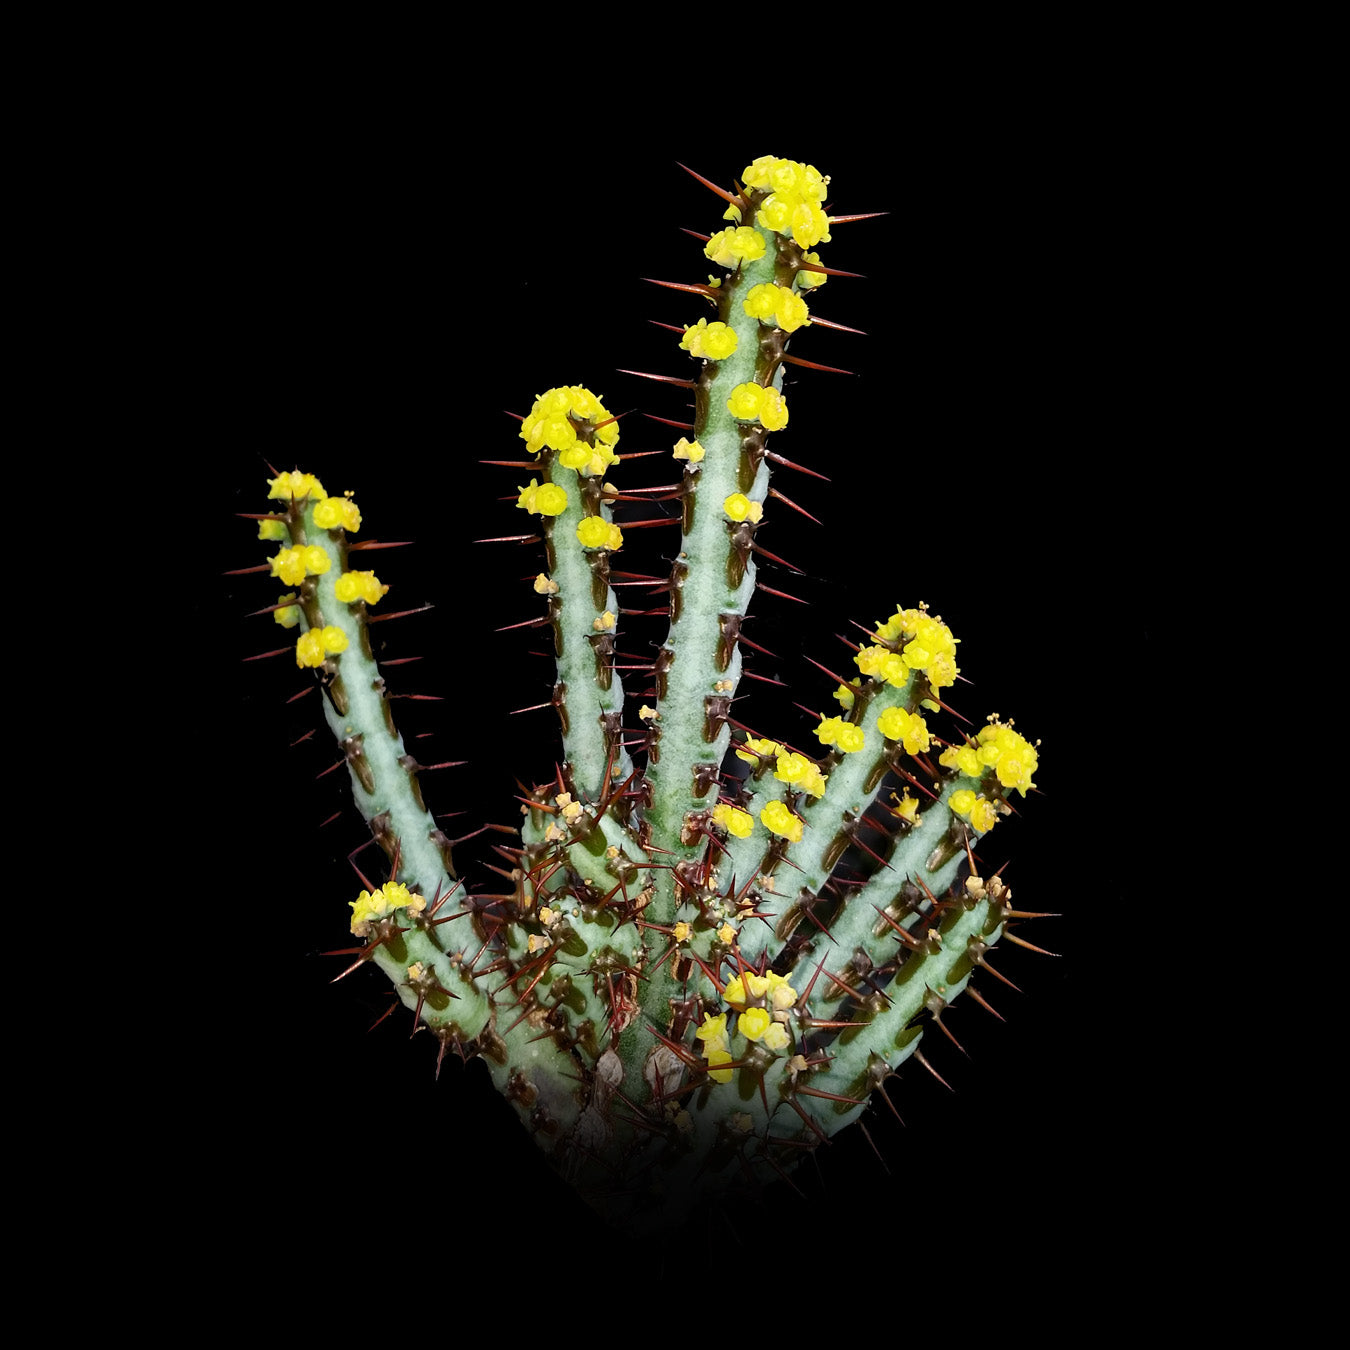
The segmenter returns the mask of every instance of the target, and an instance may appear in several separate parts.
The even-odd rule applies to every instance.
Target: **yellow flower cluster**
[[[770,832],[793,842],[799,842],[803,836],[803,822],[786,805],[783,801],[775,799],[767,803],[760,813],[760,820]]]
[[[757,523],[762,519],[763,513],[762,503],[750,500],[744,493],[736,492],[726,497],[723,504],[726,515],[736,522],[742,522],[748,519],[753,523]]]
[[[1038,767],[1037,749],[1010,726],[999,722],[989,722],[977,735],[976,744],[947,748],[939,758],[939,763],[946,767],[955,768],[970,777],[978,778],[991,766],[1003,788],[1019,790],[1024,797],[1028,789],[1035,786],[1032,777]]]
[[[517,507],[530,513],[545,516],[558,516],[566,509],[568,501],[565,489],[549,481],[539,485],[533,477],[527,487],[521,487]]]
[[[752,287],[742,304],[746,315],[767,324],[773,324],[788,333],[810,323],[808,307],[803,299],[787,287],[766,283]]]
[[[723,322],[715,321],[710,324],[706,318],[699,320],[698,325],[686,327],[680,346],[694,356],[714,361],[720,361],[731,355],[738,347],[738,337],[734,330]]]
[[[344,632],[338,627],[330,625],[320,629],[309,629],[297,640],[296,655],[297,666],[301,668],[322,666],[327,656],[339,653],[347,648],[348,640]]]
[[[777,743],[771,740],[747,736],[743,746],[736,749],[736,756],[744,761],[753,765],[759,765],[762,756],[770,756],[778,754],[783,748]]]
[[[968,789],[961,789],[951,794],[948,804],[955,814],[969,819],[976,830],[983,834],[988,832],[997,821],[997,812],[993,803],[981,795],[977,798],[976,793]]]
[[[619,527],[599,516],[587,516],[577,525],[577,538],[585,548],[614,550],[623,546],[622,532]]]
[[[752,262],[764,257],[766,247],[763,235],[749,226],[735,226],[726,228],[713,235],[705,247],[705,256],[716,265],[729,269],[738,267],[742,262]]]
[[[865,741],[865,733],[862,727],[835,716],[821,721],[816,730],[817,737],[824,745],[837,745],[841,751],[852,753],[863,749]]]
[[[787,407],[781,395],[776,389],[764,387],[755,383],[744,383],[734,388],[727,402],[727,409],[737,420],[748,422],[759,421],[768,431],[777,431],[786,426],[789,416]]]
[[[314,507],[313,519],[316,526],[326,529],[342,529],[349,533],[358,532],[361,524],[361,514],[359,509],[349,496],[327,498]]]
[[[302,547],[284,549],[270,559],[271,575],[278,578],[287,586],[300,585],[308,575],[319,575],[327,572],[332,563],[325,549],[315,544]]]
[[[426,906],[426,897],[416,893],[410,893],[406,885],[389,881],[372,893],[362,890],[356,902],[349,902],[352,910],[351,931],[354,935],[364,936],[369,933],[372,920],[382,918],[398,909],[406,909],[414,914],[422,912]]]
[[[898,706],[886,709],[878,718],[877,725],[883,736],[890,740],[902,742],[905,750],[912,755],[928,751],[930,744],[929,732],[924,717]]]
[[[878,641],[894,642],[903,638],[907,640],[902,650],[905,668],[925,670],[932,690],[953,685],[959,670],[956,664],[956,645],[958,641],[946,625],[922,609],[900,609],[874,631]],[[895,680],[888,674],[883,677],[893,684],[903,684],[907,675]],[[861,655],[857,661],[862,668]]]
[[[738,1012],[737,1031],[748,1040],[761,1043],[774,1052],[784,1050],[791,1042],[786,1027],[790,1009],[796,1004],[798,994],[787,978],[770,971],[763,976],[749,971],[730,980],[722,993],[725,1001]]]
[[[817,798],[824,795],[828,780],[813,761],[798,753],[779,749],[773,776],[783,782],[797,787],[809,795]]]
[[[791,233],[798,245],[805,249],[830,240],[829,222],[821,206],[827,194],[828,179],[811,165],[764,155],[746,168],[743,177],[745,186],[770,192],[757,213],[757,224],[781,234]]]
[[[335,584],[335,596],[341,602],[350,604],[363,599],[368,606],[378,602],[388,590],[388,586],[381,583],[373,571],[349,571],[342,574]]]
[[[687,460],[691,466],[700,463],[706,455],[705,448],[697,441],[690,442],[687,438],[682,437],[676,444],[672,452],[673,457],[679,460]]]
[[[748,813],[725,803],[719,803],[714,808],[712,814],[713,823],[723,828],[730,834],[738,838],[746,838],[753,832],[754,818]]]
[[[537,398],[529,415],[523,420],[520,433],[531,453],[539,454],[545,446],[561,453],[561,462],[567,467],[595,474],[619,460],[613,449],[619,438],[619,427],[592,391],[580,386],[570,386],[548,390]],[[577,436],[577,423],[587,423],[594,427],[593,446]]]
[[[293,500],[297,498],[309,497],[319,500],[326,498],[327,494],[319,481],[314,475],[293,471],[279,475],[269,481],[269,499],[278,499]]]

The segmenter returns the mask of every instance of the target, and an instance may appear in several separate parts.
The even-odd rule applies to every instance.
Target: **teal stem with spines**
[[[408,753],[390,713],[382,677],[370,649],[364,602],[349,604],[336,598],[336,582],[346,568],[348,548],[345,530],[326,530],[313,523],[313,500],[287,513],[292,545],[319,544],[329,554],[330,568],[302,582],[302,627],[331,626],[340,629],[348,642],[344,650],[326,659],[330,674],[338,679],[347,711],[340,714],[331,697],[323,697],[325,717],[340,746],[345,748],[359,735],[362,760],[373,780],[374,791],[367,791],[348,754],[354,801],[367,823],[387,815],[387,836],[397,841],[398,869],[391,878],[426,896],[429,908],[456,886],[442,856],[438,825],[421,800]],[[452,1027],[465,1042],[500,1033],[509,1053],[505,1066],[485,1055],[498,1088],[504,1090],[510,1069],[526,1063],[548,1084],[543,1092],[561,1134],[579,1112],[574,1084],[567,1081],[575,1062],[549,1039],[530,1041],[537,1034],[528,1025],[496,1032],[494,999],[504,983],[502,974],[490,983],[465,971],[443,938],[444,928],[421,929],[400,910],[391,919],[405,932],[375,946],[369,956],[389,977],[401,1002],[412,1011],[419,999],[407,981],[407,968],[417,962],[431,969],[448,1005],[437,1009],[430,1000],[422,1002],[421,1019],[432,1029]]]
[[[421,798],[408,752],[392,718],[377,664],[369,654],[364,602],[348,604],[338,600],[334,587],[346,566],[348,551],[345,531],[327,531],[313,524],[314,501],[306,502],[302,519],[292,527],[292,542],[298,544],[321,543],[333,561],[328,570],[309,579],[324,624],[339,628],[347,640],[346,649],[328,661],[340,679],[348,708],[340,714],[331,697],[323,698],[325,717],[339,745],[347,750],[353,737],[360,736],[360,753],[374,780],[376,791],[368,793],[348,753],[348,764],[356,806],[367,823],[387,813],[392,834],[399,840],[399,870],[394,878],[418,889],[429,898],[450,891],[454,881],[437,840],[440,830]],[[302,606],[306,628],[311,622]]]
[[[737,385],[766,382],[760,347],[761,321],[744,313],[743,298],[754,285],[774,283],[777,261],[776,236],[765,230],[766,254],[724,281],[718,316],[737,334],[737,349],[704,373],[693,437],[706,451],[697,471],[687,474],[687,485],[693,494],[691,527],[682,534],[678,564],[684,568],[678,617],[673,617],[663,650],[670,653],[665,695],[656,702],[657,710],[677,708],[682,715],[662,718],[659,758],[646,769],[653,801],[652,830],[678,842],[682,823],[689,811],[712,806],[718,797],[716,777],[707,795],[694,796],[694,769],[700,763],[721,763],[730,742],[730,727],[724,723],[711,743],[704,738],[704,702],[723,683],[726,697],[734,699],[741,668],[735,656],[725,671],[717,667],[720,614],[746,615],[756,579],[753,561],[747,561],[740,584],[733,589],[727,582],[733,543],[722,502],[737,491],[762,504],[768,494],[768,461],[761,462],[750,484],[744,484],[742,425],[727,409],[727,401]],[[658,887],[658,923],[674,920],[674,886],[671,882]],[[676,847],[683,858],[696,858],[705,842]],[[781,367],[772,374],[773,387],[781,387]]]
[[[928,801],[918,809],[919,823],[896,837],[885,868],[879,865],[863,886],[855,891],[829,924],[836,948],[846,957],[860,946],[875,961],[882,959],[895,946],[890,927],[879,917],[878,908],[885,910],[909,879],[919,881],[938,897],[950,886],[967,857],[964,849],[956,850],[930,872],[927,862],[948,837],[956,819],[948,805],[952,793],[977,783],[961,775],[943,785],[937,801]],[[812,956],[826,940],[823,936],[805,949],[795,965],[794,982],[808,971]],[[972,849],[982,836],[971,828],[969,834]],[[915,916],[898,920],[906,928]]]
[[[892,1071],[918,1047],[919,1034],[904,1035],[916,1016],[923,1010],[930,992],[937,992],[949,1003],[967,988],[973,969],[967,946],[971,938],[980,938],[991,945],[1002,935],[1002,927],[989,900],[980,900],[961,910],[943,933],[940,953],[913,953],[887,988],[888,1006],[853,1033],[842,1033],[831,1042],[829,1066],[811,1075],[811,1086],[845,1096],[865,1075],[871,1054],[882,1054]],[[830,1135],[850,1123],[865,1109],[818,1098],[799,1099],[799,1103]],[[897,986],[897,982],[910,961],[919,962]]]
[[[595,800],[603,785],[609,749],[599,717],[605,713],[623,713],[624,689],[618,670],[611,668],[609,689],[602,688],[597,675],[597,657],[590,640],[598,635],[593,621],[607,610],[617,617],[611,636],[617,639],[619,606],[612,587],[607,587],[605,606],[595,608],[591,556],[577,538],[577,528],[590,512],[585,509],[584,493],[599,490],[599,480],[589,487],[583,475],[559,466],[556,454],[546,451],[543,466],[549,478],[567,491],[567,507],[547,523],[552,566],[550,576],[558,585],[558,621],[562,650],[557,659],[558,680],[565,686],[566,729],[563,738],[565,759],[571,766],[574,786],[585,801]],[[612,770],[613,782],[621,782],[632,772],[632,763],[620,737]],[[612,519],[612,511],[606,503],[597,512],[607,521]]]

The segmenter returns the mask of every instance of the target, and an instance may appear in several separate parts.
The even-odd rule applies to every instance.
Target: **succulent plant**
[[[849,240],[894,223],[853,221],[812,166],[765,156],[724,189],[673,287],[666,389],[625,380],[623,401],[590,385],[524,383],[494,440],[467,379],[445,401],[457,458],[445,459],[440,436],[407,447],[268,447],[268,485],[238,509],[257,518],[274,586],[256,606],[290,627],[268,646],[311,712],[320,703],[340,750],[319,763],[347,777],[377,849],[352,836],[353,887],[331,909],[348,916],[345,964],[361,980],[383,969],[390,1008],[436,1047],[427,1060],[477,1059],[567,1182],[619,1223],[660,1223],[743,1188],[791,1178],[801,1160],[888,1095],[903,1062],[931,1065],[933,1041],[956,1040],[949,1008],[963,991],[986,1005],[993,947],[1046,907],[1000,870],[1040,763],[1035,736],[975,703],[963,676],[997,691],[1003,666],[1057,672],[1054,620],[1028,606],[984,653],[979,630],[1043,528],[978,448],[954,453],[941,434],[909,435],[895,362],[903,286],[882,293],[885,369],[869,373],[865,342],[832,317],[833,296],[851,285]],[[550,344],[565,369],[586,361],[584,338],[514,295],[504,305],[529,330],[531,373]],[[394,543],[418,519],[431,578],[415,583]],[[846,538],[821,546],[814,492],[845,516]],[[494,844],[494,883],[455,869],[462,854]],[[269,791],[299,798],[298,774],[278,761],[263,773]],[[397,663],[420,654],[429,641],[442,686]],[[315,895],[333,890],[332,868],[305,901],[304,931],[318,932]],[[404,724],[436,723],[438,751],[426,753]],[[843,412],[807,412],[833,379]],[[314,846],[297,827],[283,848],[302,856]],[[447,703],[429,715],[411,699],[439,696]],[[449,611],[448,637],[426,637]]]

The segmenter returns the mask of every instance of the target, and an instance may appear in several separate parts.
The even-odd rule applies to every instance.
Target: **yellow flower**
[[[700,443],[696,441],[691,442],[686,438],[682,437],[676,444],[672,452],[674,458],[687,460],[690,465],[695,465],[701,462],[707,453]]]
[[[808,308],[805,302],[789,288],[768,283],[752,287],[742,304],[746,315],[767,324],[772,324],[787,332],[792,332],[810,322]]]
[[[292,499],[309,497],[319,501],[327,496],[319,480],[310,474],[305,474],[298,471],[293,471],[279,475],[269,481],[269,499]]]
[[[752,833],[754,822],[750,814],[725,803],[719,803],[713,808],[712,821],[737,838],[746,838]]]
[[[906,709],[896,706],[883,711],[877,721],[878,730],[888,739],[902,742],[906,751],[911,754],[926,752],[930,745],[928,729],[922,715],[909,713]]]
[[[739,266],[741,262],[753,262],[763,257],[765,252],[764,236],[750,226],[737,226],[725,229],[713,235],[705,247],[705,256],[717,266],[731,269]],[[734,217],[739,221],[739,213]]]
[[[748,519],[753,523],[757,523],[762,519],[763,513],[762,503],[751,500],[739,491],[728,496],[723,503],[725,512],[733,521],[741,522]]]
[[[710,322],[706,319],[700,319],[697,325],[686,328],[680,346],[693,356],[719,362],[730,355],[737,349],[738,339],[736,332],[721,321]]]
[[[520,433],[531,453],[539,454],[545,446],[557,451],[564,451],[578,440],[577,427],[589,425],[594,428],[593,439],[611,448],[619,438],[618,422],[612,420],[597,396],[582,386],[567,386],[547,391],[536,399],[530,414],[523,420]]]
[[[592,624],[593,630],[598,632],[613,631],[616,625],[616,617],[613,612],[607,610],[593,619]]]
[[[259,524],[258,539],[267,542],[277,542],[284,541],[288,536],[287,528],[282,521],[273,519],[264,519]]]
[[[279,597],[279,603],[282,607],[273,612],[274,621],[283,627],[288,629],[297,626],[301,616],[301,611],[298,605],[289,602],[295,601],[298,597],[293,593],[288,593]]]
[[[974,791],[967,789],[961,789],[952,793],[947,804],[953,812],[963,817],[968,817],[973,809],[977,799]]]
[[[778,390],[751,383],[735,386],[727,403],[728,411],[740,421],[758,421],[768,430],[780,430],[788,422],[788,410]]]
[[[705,1051],[705,1057],[709,1066],[709,1077],[716,1083],[726,1083],[731,1081],[733,1076],[733,1070],[717,1067],[733,1062],[732,1055],[725,1049],[707,1047]]]
[[[549,482],[539,484],[532,478],[528,487],[521,487],[517,507],[530,513],[546,516],[558,516],[566,509],[568,500],[565,489],[556,484]]]
[[[577,539],[586,548],[606,549],[613,550],[622,546],[623,538],[621,530],[615,525],[599,516],[587,516],[577,526]]]
[[[354,502],[348,496],[327,498],[314,507],[313,520],[316,526],[326,529],[334,529],[341,528],[350,533],[358,532],[361,522],[361,514]]]
[[[865,742],[865,732],[861,726],[845,722],[838,716],[827,719],[823,719],[816,729],[817,738],[825,745],[837,745],[841,751],[852,753],[863,749]]]
[[[998,813],[993,803],[982,796],[972,809],[970,818],[973,827],[982,833],[987,833],[997,821]]]
[[[797,284],[803,289],[814,289],[825,284],[829,278],[825,272],[817,272],[804,269],[797,273]],[[819,264],[821,260],[817,252],[808,252],[803,255],[805,260],[809,262]]]
[[[761,762],[761,758],[777,755],[782,749],[779,744],[767,739],[759,739],[747,736],[743,748],[738,747],[735,752],[738,758],[746,762],[756,765]]]
[[[696,1038],[703,1041],[709,1045],[726,1045],[728,1037],[727,1026],[727,1014],[723,1013],[715,1016],[706,1013],[702,1024],[695,1032]]]
[[[790,1043],[789,1033],[784,1025],[778,1022],[772,1022],[764,1031],[762,1043],[767,1049],[776,1052],[786,1049]]]
[[[756,1042],[762,1038],[772,1023],[771,1014],[763,1008],[755,1007],[746,1010],[738,1016],[737,1031],[749,1041]]]
[[[378,602],[388,590],[388,586],[381,584],[373,571],[355,571],[343,573],[335,582],[335,596],[341,602],[350,604],[363,599],[368,606]]]
[[[683,943],[687,941],[692,931],[690,926],[687,922],[681,921],[674,925],[672,935],[677,943]]]
[[[534,592],[545,595],[557,595],[560,589],[559,585],[542,572],[536,576],[533,586]]]
[[[772,800],[760,811],[760,820],[770,832],[785,838],[792,842],[801,841],[803,834],[803,822],[789,810],[785,803],[780,800]]]
[[[328,655],[340,653],[348,647],[348,640],[344,632],[338,627],[330,625],[320,629],[310,629],[297,640],[296,656],[297,664],[300,668],[321,666]]]

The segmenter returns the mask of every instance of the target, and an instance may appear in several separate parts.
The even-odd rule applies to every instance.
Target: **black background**
[[[976,722],[996,710],[1042,741],[1041,789],[985,846],[1024,908],[1063,913],[1019,930],[1060,959],[1000,946],[993,962],[1026,992],[980,981],[1007,1025],[963,999],[946,1019],[971,1059],[933,1032],[923,1044],[953,1094],[910,1061],[890,1087],[906,1127],[878,1109],[866,1121],[885,1165],[853,1127],[798,1173],[804,1201],[781,1187],[757,1210],[706,1214],[650,1259],[680,1270],[693,1250],[750,1250],[772,1235],[786,1261],[814,1247],[1014,1255],[1026,1270],[1067,1259],[1129,1162],[1121,1131],[1122,1066],[1108,1062],[1125,993],[1104,936],[1125,903],[1119,836],[1133,752],[1115,716],[1154,650],[1152,544],[1169,529],[1167,504],[1146,501],[1133,473],[1142,451],[1136,396],[1151,374],[1126,321],[1140,264],[1120,204],[1096,174],[1091,137],[1028,123],[893,138],[883,131],[724,145],[698,135],[633,142],[631,127],[581,138],[536,127],[529,140],[391,134],[389,123],[295,113],[270,125],[225,119],[209,134],[165,231],[185,241],[182,283],[165,298],[165,324],[202,335],[172,361],[194,504],[206,531],[189,618],[219,656],[185,732],[206,767],[214,869],[195,889],[203,963],[219,965],[227,994],[186,1026],[188,1075],[209,1068],[206,1109],[237,1141],[217,1169],[224,1199],[256,1209],[260,1231],[336,1291],[343,1267],[322,1257],[357,1243],[424,1243],[465,1228],[485,1254],[509,1240],[603,1252],[622,1244],[552,1177],[477,1064],[433,1074],[434,1046],[401,1011],[368,1033],[390,1002],[384,978],[365,969],[331,986],[358,882],[345,857],[364,837],[335,762],[314,691],[287,655],[245,665],[244,657],[290,642],[266,617],[244,617],[276,598],[265,576],[221,577],[264,556],[241,512],[263,510],[269,466],[315,471],[331,492],[354,489],[366,520],[361,536],[414,542],[373,559],[393,608],[436,607],[381,629],[389,655],[424,658],[390,672],[391,688],[445,699],[394,705],[419,759],[471,761],[423,778],[429,803],[452,835],[515,820],[513,779],[548,775],[558,743],[551,712],[506,713],[548,698],[549,670],[530,631],[493,633],[540,611],[527,580],[543,565],[538,549],[471,541],[526,528],[510,499],[529,474],[478,463],[521,456],[513,420],[545,387],[584,382],[625,417],[620,450],[668,449],[676,435],[641,414],[680,418],[686,394],[618,373],[620,366],[682,376],[691,369],[674,336],[646,322],[693,323],[710,309],[640,279],[704,280],[710,270],[687,229],[718,229],[722,204],[676,165],[676,159],[723,183],[765,151],[805,158],[832,175],[832,212],[886,211],[884,218],[837,227],[823,261],[866,277],[830,280],[811,308],[868,336],[808,328],[793,339],[792,353],[858,373],[789,372],[790,425],[770,447],[832,478],[828,484],[780,469],[773,483],[825,522],[822,528],[775,504],[760,539],[808,575],[765,566],[760,578],[811,603],[756,596],[749,635],[781,655],[750,666],[793,687],[742,684],[757,727],[803,738],[791,698],[832,711],[829,682],[800,657],[846,666],[836,635],[925,599],[963,641],[957,706]],[[663,571],[675,532],[633,531],[625,556]],[[610,475],[621,484],[671,481],[669,458],[633,461]],[[661,640],[661,620],[625,620],[622,649],[642,654]],[[459,869],[483,885],[489,833],[458,850]]]

